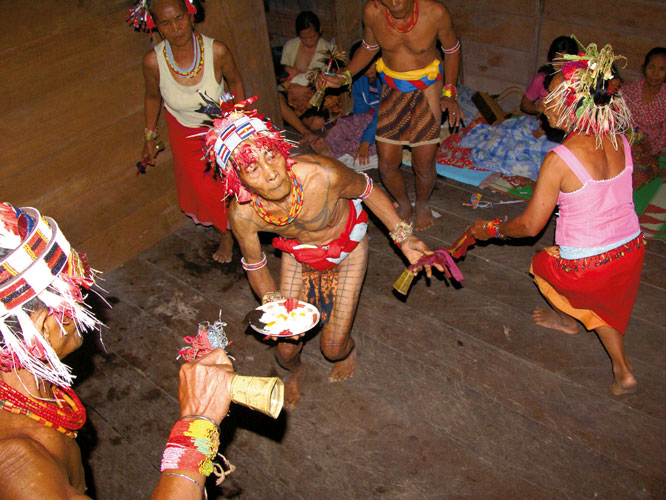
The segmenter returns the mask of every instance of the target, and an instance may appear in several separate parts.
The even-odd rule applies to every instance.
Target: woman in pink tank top
[[[507,222],[478,220],[467,230],[477,239],[535,237],[546,226],[555,207],[560,206],[556,227],[556,246],[545,249],[534,257],[530,270],[538,287],[552,308],[538,308],[533,311],[533,319],[538,325],[572,334],[579,333],[579,321],[588,330],[595,330],[611,358],[613,375],[611,391],[616,395],[634,392],[637,386],[632,367],[626,358],[623,338],[637,294],[641,274],[645,244],[632,201],[632,163],[630,145],[620,132],[628,127],[630,116],[617,84],[613,62],[622,57],[614,55],[609,44],[598,52],[596,45],[590,44],[583,55],[563,56],[564,64],[551,83],[545,113],[551,125],[562,129],[569,134],[563,143],[548,153],[541,167],[533,196],[523,214]]]

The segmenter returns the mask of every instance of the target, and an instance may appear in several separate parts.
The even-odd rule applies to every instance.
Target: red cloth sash
[[[276,248],[289,253],[299,262],[307,264],[320,271],[331,269],[337,265],[350,253],[354,250],[366,233],[368,217],[361,204],[360,200],[350,200],[350,213],[345,227],[340,237],[326,245],[303,245],[295,239],[274,238],[272,244]]]

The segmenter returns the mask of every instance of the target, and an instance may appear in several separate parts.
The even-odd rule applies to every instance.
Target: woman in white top
[[[213,257],[217,262],[231,262],[233,241],[227,229],[227,209],[223,197],[223,188],[213,177],[201,155],[201,137],[190,137],[208,130],[202,123],[209,117],[196,111],[202,103],[198,90],[217,100],[223,95],[225,79],[236,101],[245,99],[243,83],[230,51],[224,44],[195,32],[193,15],[188,10],[184,0],[154,0],[148,2],[148,9],[164,41],[146,54],[143,61],[143,70],[145,81],[145,95],[144,106],[145,120],[144,143],[142,155],[144,162],[154,165],[156,128],[161,105],[164,101],[171,150],[173,154],[174,172],[180,209],[197,223],[215,226],[222,234],[220,245]]]
[[[315,13],[308,11],[303,11],[297,16],[295,24],[298,36],[286,42],[283,48],[280,62],[288,76],[281,83],[286,93],[286,98],[283,94],[279,95],[282,117],[288,123],[303,135],[303,139],[306,144],[315,138],[311,133],[322,128],[324,121],[318,116],[306,118],[302,115],[310,108],[310,101],[315,92],[306,75],[309,70],[317,68],[326,69],[326,63],[321,61],[322,54],[333,46],[321,36],[320,22]],[[342,110],[340,97],[336,95],[327,95],[322,107],[328,110],[328,115],[332,117],[338,116]]]

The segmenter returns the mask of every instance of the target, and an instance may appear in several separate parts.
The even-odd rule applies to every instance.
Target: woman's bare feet
[[[352,349],[351,353],[343,360],[335,362],[334,366],[328,378],[329,382],[338,382],[352,377],[355,373],[356,355],[355,349]]]
[[[285,377],[283,381],[285,385],[284,392],[284,406],[288,409],[294,409],[300,399],[300,387],[304,374],[304,366],[301,364],[297,369],[288,373]]]
[[[561,331],[568,334],[577,334],[579,330],[577,321],[568,316],[552,310],[540,307],[538,307],[532,312],[533,319],[536,324],[544,327]]]
[[[637,388],[637,381],[633,375],[629,371],[620,377],[615,376],[614,380],[611,384],[610,389],[612,393],[617,396],[626,394],[630,394],[636,392]]]
[[[233,253],[233,239],[231,231],[227,230],[221,236],[219,247],[213,255],[213,259],[217,262],[222,263],[227,263],[231,262]]]

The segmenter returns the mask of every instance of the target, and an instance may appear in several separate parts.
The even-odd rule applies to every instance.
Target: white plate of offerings
[[[257,332],[267,336],[278,337],[289,337],[303,334],[318,324],[320,318],[320,314],[317,308],[312,304],[294,299],[283,299],[277,301],[269,302],[258,307],[255,311],[261,311],[262,315],[259,319],[258,324],[250,323],[250,326]]]

